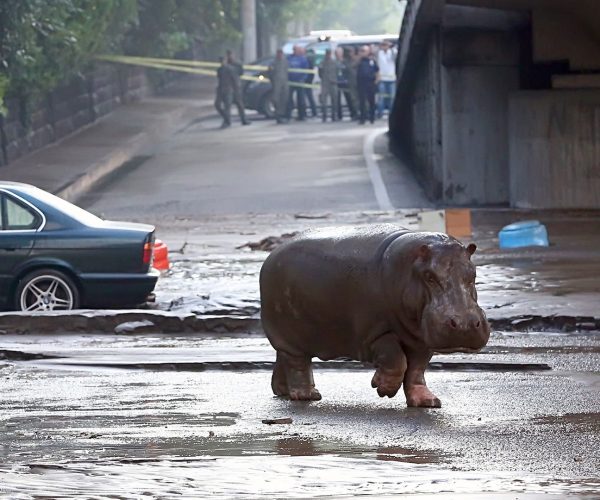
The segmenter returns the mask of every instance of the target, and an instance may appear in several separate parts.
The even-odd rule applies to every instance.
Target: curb
[[[197,316],[193,314],[179,314],[165,311],[147,310],[81,310],[73,311],[38,313],[28,313],[12,312],[0,314],[0,334],[98,333],[114,334],[165,333],[212,333],[223,334],[236,333],[264,335],[259,318],[247,316]],[[492,331],[509,332],[585,332],[596,333],[600,332],[600,318],[577,316],[519,316],[515,317],[489,319]]]
[[[146,144],[149,140],[147,132],[141,132],[128,141],[125,145],[118,148],[107,155],[99,161],[93,164],[84,172],[79,174],[75,179],[68,181],[66,185],[53,192],[53,194],[73,203],[87,193],[92,187],[103,179],[117,170],[139,152]]]
[[[74,178],[69,180],[62,186],[52,193],[72,203],[74,203],[89,192],[92,188],[117,171],[136,156],[145,150],[152,151],[156,150],[160,136],[168,135],[175,132],[181,128],[184,115],[190,111],[190,107],[182,105],[177,108],[160,116],[158,123],[132,137],[124,144],[119,146],[97,162],[88,167],[85,171],[79,174]],[[192,107],[196,113],[212,108],[212,104]]]
[[[212,316],[200,317],[193,314],[180,315],[161,311],[129,310],[80,310],[74,311],[39,313],[34,314],[15,312],[0,314],[0,334],[104,333],[114,334],[116,329],[119,325],[130,324],[131,328],[118,329],[125,334],[150,333],[242,333],[253,334],[262,333],[259,319],[250,317],[220,316]]]
[[[156,137],[165,133],[174,128],[174,123],[180,121],[188,108],[180,106],[166,115],[162,115],[159,123],[135,135],[124,144],[109,153],[99,161],[91,165],[84,171],[52,193],[57,196],[74,203],[105,178],[114,173],[145,148],[151,147]]]

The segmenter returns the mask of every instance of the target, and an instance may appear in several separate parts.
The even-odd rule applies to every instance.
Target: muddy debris
[[[152,321],[148,320],[137,321],[125,322],[120,324],[115,327],[114,332],[116,334],[122,334],[141,333],[150,331],[155,329],[155,325]]]
[[[308,219],[310,220],[325,219],[330,217],[330,214],[324,213],[326,214],[314,214],[300,213],[296,213],[298,214],[294,214],[294,218],[297,219]]]
[[[253,251],[267,251],[269,252],[296,236],[299,232],[292,232],[290,233],[285,233],[280,236],[269,236],[257,242],[249,242],[239,246],[235,249],[241,249],[248,248]]]
[[[262,421],[263,424],[271,425],[292,424],[293,420],[292,418],[287,417],[285,418],[264,419]]]

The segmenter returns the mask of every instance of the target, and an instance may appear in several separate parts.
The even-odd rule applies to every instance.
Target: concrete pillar
[[[257,45],[256,22],[256,0],[241,0],[241,18],[243,41],[243,63],[249,63],[256,60],[257,56]]]

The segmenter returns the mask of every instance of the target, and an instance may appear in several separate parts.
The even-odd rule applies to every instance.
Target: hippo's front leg
[[[407,352],[407,358],[408,366],[404,378],[404,390],[408,407],[418,407],[441,408],[441,402],[429,389],[426,384],[424,376],[424,372],[427,367],[432,355],[428,353],[417,353]]]
[[[385,334],[377,339],[372,345],[373,360],[376,370],[371,383],[372,387],[377,389],[377,393],[381,397],[387,396],[394,397],[400,388],[404,379],[407,363],[406,357],[394,334]]]

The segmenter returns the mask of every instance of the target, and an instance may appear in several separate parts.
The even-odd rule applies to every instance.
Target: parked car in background
[[[322,34],[318,36],[310,36],[288,41],[283,48],[291,53],[293,45],[299,45],[308,50],[314,51],[315,56],[315,66],[319,66],[323,59],[327,49],[334,51],[339,46],[353,49],[365,45],[378,46],[382,41],[387,40],[394,46],[398,41],[398,35],[394,34],[372,35],[358,35],[326,36]],[[255,80],[245,81],[243,88],[243,96],[246,109],[256,110],[268,118],[275,118],[275,110],[272,98],[272,87],[268,77],[268,70],[251,69],[245,71],[245,74],[258,78]],[[273,62],[275,56],[268,56],[250,64],[252,65],[269,67]],[[317,76],[315,83],[319,82]],[[328,33],[334,33],[334,29]]]
[[[303,48],[312,43],[328,40],[341,39],[355,35],[355,33],[349,30],[313,30],[307,35],[289,40],[284,43],[282,47],[283,52],[288,55],[292,54],[294,45],[297,45]]]
[[[243,81],[242,93],[246,109],[256,110],[267,118],[275,118],[275,109],[272,97],[272,86],[269,80],[268,70],[250,69],[252,70],[245,70],[244,73],[257,79]],[[269,56],[251,63],[250,66],[263,66],[268,68],[273,64],[274,56]]]
[[[145,224],[105,221],[86,211],[47,192],[30,185],[0,181],[0,308],[27,311],[69,310],[84,307],[114,307],[133,306],[143,303],[153,291],[160,273],[152,268],[155,227]]]

